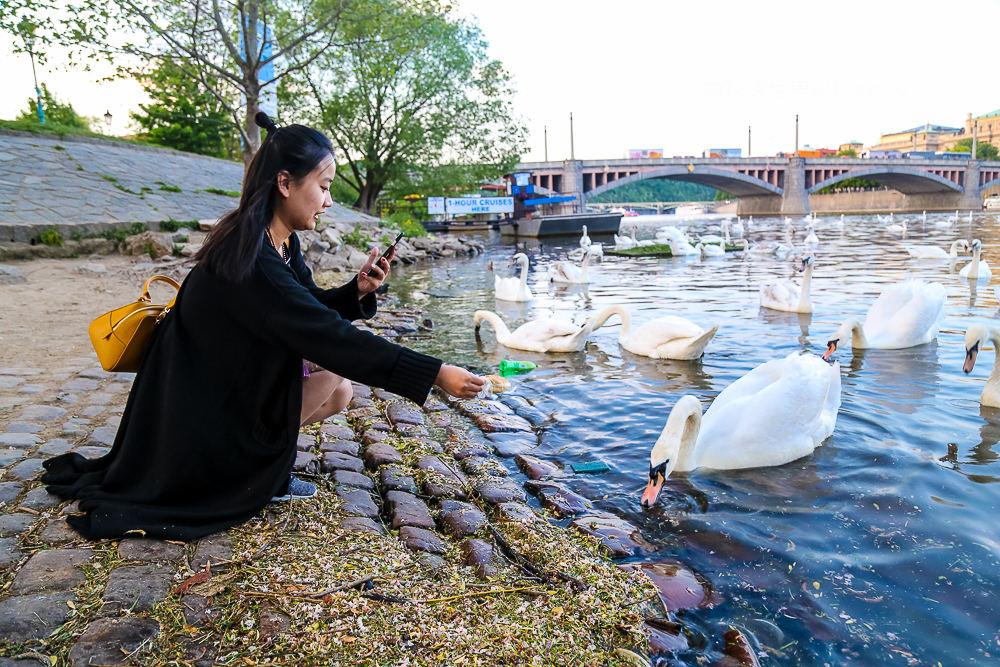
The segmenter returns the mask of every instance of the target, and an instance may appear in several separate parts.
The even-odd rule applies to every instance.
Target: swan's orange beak
[[[963,367],[963,371],[967,374],[973,370],[977,359],[979,343],[977,342],[972,347],[967,350],[967,355]]]
[[[656,502],[660,493],[665,480],[662,474],[656,472],[656,479],[650,479],[646,489],[641,499],[641,506],[648,508],[652,507]]]
[[[837,349],[838,340],[830,340],[828,344],[827,348],[822,357],[824,361],[828,360]]]

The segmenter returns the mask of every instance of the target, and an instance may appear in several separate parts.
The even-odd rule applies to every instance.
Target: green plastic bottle
[[[528,372],[536,368],[535,364],[529,361],[520,361],[506,360],[507,359],[500,361],[499,368],[499,375],[504,376]]]

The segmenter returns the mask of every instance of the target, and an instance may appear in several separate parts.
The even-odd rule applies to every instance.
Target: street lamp
[[[18,30],[27,48],[31,61],[35,86],[37,105],[37,111],[40,123],[44,124],[45,120],[40,89],[38,85],[37,78],[33,56],[33,48],[35,41],[34,31],[36,26],[25,20],[18,25]]]
[[[110,126],[112,122],[112,115],[109,110],[104,114],[104,118],[106,125]]]

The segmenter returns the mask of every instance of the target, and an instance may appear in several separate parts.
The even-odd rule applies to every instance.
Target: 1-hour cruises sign
[[[445,208],[447,213],[456,215],[490,213],[512,213],[514,209],[514,197],[480,197],[478,198],[445,198]]]

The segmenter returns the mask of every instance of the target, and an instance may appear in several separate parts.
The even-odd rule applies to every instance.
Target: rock
[[[646,574],[657,589],[662,604],[669,612],[674,612],[703,607],[712,607],[716,602],[710,584],[687,566],[679,561],[673,560],[666,560],[656,562],[632,563],[618,566],[624,571],[640,570]]]
[[[164,600],[171,593],[174,567],[168,566],[144,564],[119,566],[110,573],[103,597],[103,605],[100,610],[101,615],[114,615],[122,611],[137,613],[152,611],[160,601]]]
[[[362,460],[349,455],[337,452],[328,452],[323,454],[321,468],[324,473],[328,473],[337,470],[345,470],[357,473],[363,471],[365,467]]]
[[[411,438],[425,438],[429,437],[429,432],[426,427],[422,425],[403,423],[402,422],[396,425],[396,430],[402,437]]]
[[[69,392],[87,392],[96,390],[98,387],[98,382],[92,379],[78,378],[67,382],[60,387],[60,391]]]
[[[89,396],[89,404],[94,405],[109,405],[114,398],[113,394],[100,392],[102,393],[94,393]]]
[[[116,374],[112,372],[106,371],[99,367],[94,367],[77,373],[78,377],[99,380],[109,379],[116,376]]]
[[[194,257],[201,249],[203,244],[192,243],[188,243],[180,244],[180,252],[181,256],[186,257]]]
[[[79,454],[87,459],[96,459],[106,455],[112,450],[108,447],[100,446],[84,446],[82,447],[78,447],[72,450],[74,452]]]
[[[16,564],[20,561],[22,554],[19,547],[17,538],[11,537],[0,538],[0,569],[6,569]]]
[[[23,284],[27,282],[26,278],[21,270],[16,267],[8,265],[0,264],[0,285]]]
[[[500,402],[483,399],[475,398],[459,400],[455,403],[455,408],[462,414],[470,418],[480,415],[513,415],[514,413],[512,409]]]
[[[385,535],[385,531],[382,524],[372,519],[361,517],[347,517],[341,520],[340,525],[344,529],[352,531],[377,535]]]
[[[347,487],[337,486],[334,490],[338,497],[344,501],[342,508],[343,513],[349,516],[358,516],[370,518],[377,518],[379,514],[379,510],[368,491]]]
[[[418,408],[409,406],[399,403],[390,403],[387,409],[387,413],[390,423],[397,426],[401,424],[424,425],[424,419],[423,415]]]
[[[651,655],[658,655],[687,650],[689,645],[683,626],[663,618],[653,618],[646,620],[643,624],[643,631],[647,638],[648,649]]]
[[[473,456],[465,458],[461,462],[461,466],[464,472],[477,477],[483,475],[498,477],[505,477],[509,473],[494,459],[485,457]]]
[[[320,430],[321,435],[325,436],[329,436],[330,439],[338,439],[348,441],[352,441],[354,438],[354,433],[352,429],[341,424],[329,423],[322,426]]]
[[[478,482],[475,486],[476,491],[479,496],[488,503],[494,505],[510,502],[526,502],[526,496],[523,490],[513,480],[505,479],[487,478]]]
[[[41,454],[47,456],[56,456],[70,451],[73,447],[66,439],[53,439],[48,441],[36,451],[36,454]]]
[[[380,430],[368,429],[362,438],[362,443],[366,446],[391,440],[391,435],[389,432]]]
[[[413,477],[409,476],[398,467],[389,465],[379,468],[379,477],[380,487],[383,495],[391,491],[400,491],[412,494],[417,494],[417,488]]]
[[[745,635],[734,627],[723,634],[724,644],[722,651],[723,655],[727,658],[726,663],[735,665],[741,667],[760,667],[760,663],[758,659],[756,651]]]
[[[351,457],[358,457],[359,448],[358,443],[348,440],[337,439],[330,441],[324,441],[320,443],[320,453],[334,452],[344,454]]]
[[[62,544],[77,541],[82,541],[86,539],[68,524],[65,517],[60,517],[50,521],[44,529],[39,537],[41,541],[49,545]]]
[[[106,408],[103,406],[97,405],[93,405],[84,409],[81,413],[85,417],[93,417],[98,415],[102,413]]]
[[[494,445],[496,455],[506,458],[512,457],[526,452],[537,447],[537,439],[534,434],[520,433],[501,433],[489,434],[485,437]]]
[[[310,474],[319,474],[320,470],[320,461],[314,454],[304,451],[297,451],[295,461],[292,468],[293,472],[298,472]]]
[[[387,443],[376,442],[368,446],[364,453],[364,458],[365,466],[370,470],[376,470],[383,465],[400,463],[402,460],[402,455],[391,445]]]
[[[539,498],[542,506],[551,509],[560,517],[572,516],[592,511],[593,507],[587,499],[573,492],[561,484],[550,482],[528,480],[524,485],[528,492]]]
[[[497,571],[494,562],[494,554],[492,544],[484,540],[476,539],[468,539],[462,543],[460,547],[465,557],[466,564],[474,568],[474,571],[477,577],[484,580],[496,577]]]
[[[49,493],[45,487],[40,487],[30,490],[25,498],[19,505],[37,510],[41,510],[57,506],[64,502],[62,498]]]
[[[127,237],[124,242],[123,254],[135,256],[146,255],[153,259],[172,255],[174,243],[170,233],[148,231],[140,234]]]
[[[381,419],[371,419],[366,421],[363,425],[362,431],[366,435],[373,431],[378,431],[388,433],[392,433],[392,428],[388,423]]]
[[[98,445],[110,447],[113,446],[117,432],[117,428],[115,427],[105,426],[96,428],[90,435],[88,439],[88,443],[94,445]]]
[[[28,514],[5,514],[0,516],[0,536],[5,536],[18,535],[26,531],[33,525],[35,517]]]
[[[415,551],[422,551],[434,554],[443,555],[446,551],[445,546],[441,539],[435,534],[429,530],[407,526],[402,526],[399,531],[399,538],[408,549]]]
[[[513,521],[530,523],[536,520],[536,516],[530,507],[522,503],[508,502],[497,504],[497,509],[499,518],[506,521]]]
[[[182,545],[170,543],[159,539],[141,537],[143,538],[127,538],[120,541],[118,547],[118,553],[121,558],[128,560],[147,562],[159,561],[163,560],[172,561],[180,560],[184,554],[184,549]]]
[[[159,632],[159,622],[151,618],[127,617],[123,618],[106,618],[95,620],[89,624],[69,653],[71,667],[89,667],[93,665],[116,666],[134,664],[131,654],[147,641],[151,650],[153,641]],[[144,662],[139,655],[134,662]]]
[[[365,398],[370,398],[372,394],[371,395],[371,390],[368,386],[358,383],[352,382],[352,391],[354,397]]]
[[[510,432],[531,432],[531,424],[526,420],[516,415],[488,414],[473,414],[471,417],[474,423],[485,433]]]
[[[315,448],[316,444],[316,440],[315,436],[308,434],[298,434],[296,445],[298,450],[302,452],[308,452]]]
[[[344,470],[334,470],[332,477],[335,484],[357,488],[371,491],[375,489],[374,481],[369,477],[360,473]]]
[[[515,462],[523,473],[530,479],[535,480],[541,479],[545,477],[558,475],[562,474],[562,470],[555,464],[530,455],[522,454],[515,455]]]
[[[79,507],[79,500],[75,500],[64,507],[60,512],[61,515],[66,516],[72,514],[77,514],[81,513]]]
[[[416,557],[424,571],[432,571],[440,569],[446,566],[447,562],[439,556],[430,553],[426,553]]]
[[[579,517],[569,524],[584,533],[598,537],[614,559],[633,555],[636,550],[640,549],[652,551],[654,547],[642,537],[638,527],[613,515],[596,513]]]
[[[203,596],[195,594],[189,594],[182,596],[181,601],[185,620],[188,625],[198,627],[211,623],[218,619],[220,615],[219,609],[210,604],[211,600]]]
[[[389,403],[394,403],[400,401],[401,399],[398,395],[380,388],[376,388],[372,390],[372,395],[379,400]]]
[[[234,555],[232,541],[229,537],[223,534],[215,534],[202,539],[199,544],[195,555],[191,562],[191,569],[198,571],[204,570],[209,563],[216,564],[231,560]]]
[[[395,529],[405,525],[423,528],[433,528],[435,524],[429,513],[426,504],[420,499],[413,495],[400,491],[389,491],[386,495],[387,502],[392,516],[392,527]]]
[[[33,447],[42,441],[42,438],[32,433],[0,433],[0,445],[4,445],[14,447]]]
[[[32,458],[23,461],[8,469],[7,476],[16,480],[28,480],[44,468],[41,467],[45,459],[36,458]]]
[[[491,451],[479,444],[475,443],[468,443],[453,453],[454,458],[460,461],[470,457],[482,457],[489,456]]]
[[[452,500],[442,500],[441,505],[441,521],[445,532],[457,538],[467,537],[475,534],[487,524],[487,518],[478,508],[471,504]]]
[[[15,499],[20,493],[23,487],[23,484],[18,482],[0,482],[0,505],[7,503]]]
[[[452,425],[453,421],[452,415],[446,412],[436,412],[430,414],[428,417],[432,424],[441,428],[446,428]]]
[[[0,603],[0,639],[14,644],[31,640],[39,640],[48,636],[65,623],[71,610],[66,603],[75,599],[75,594],[68,592],[60,592],[43,595],[31,595],[10,597]],[[27,667],[31,663],[22,663]]]
[[[36,433],[46,428],[43,425],[29,422],[12,422],[7,425],[7,431],[11,433]]]
[[[86,581],[86,575],[79,566],[94,559],[90,549],[54,549],[36,552],[18,573],[11,586],[10,592],[14,595],[25,595],[33,593],[53,591],[67,591]]]
[[[261,640],[267,642],[272,642],[281,635],[289,632],[291,628],[291,621],[289,617],[267,608],[262,608],[259,613],[258,622],[259,635]]]
[[[362,419],[368,417],[373,417],[378,416],[381,414],[376,407],[364,407],[346,411],[346,416],[350,419]]]
[[[348,409],[352,410],[369,407],[374,407],[374,403],[371,399],[365,398],[352,398],[348,405]]]
[[[0,468],[5,467],[18,460],[23,457],[25,452],[13,449],[0,449]],[[4,502],[3,498],[4,494],[0,490],[0,505]]]

